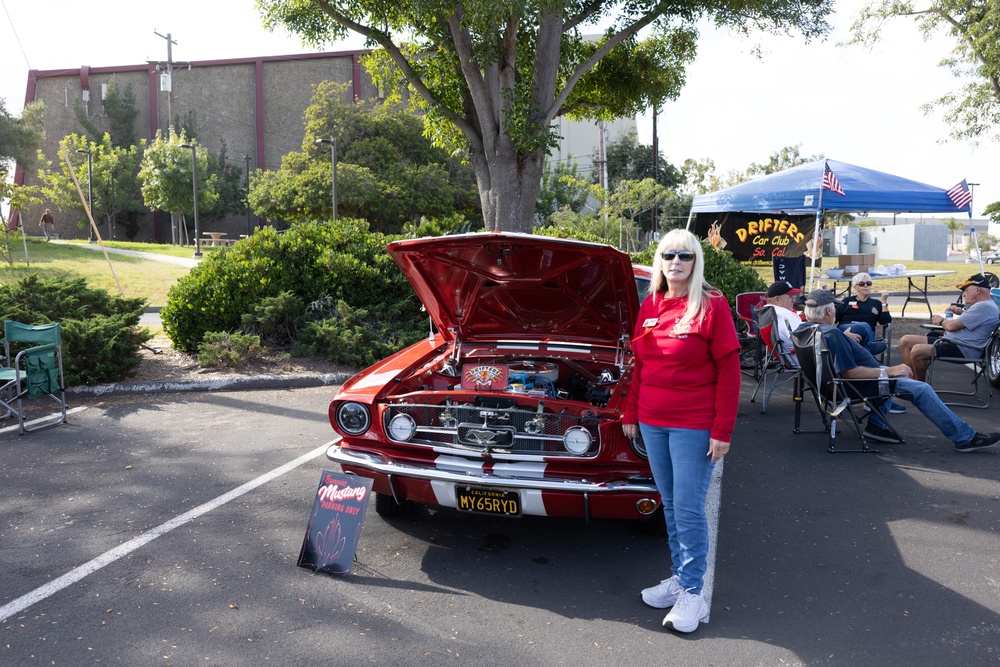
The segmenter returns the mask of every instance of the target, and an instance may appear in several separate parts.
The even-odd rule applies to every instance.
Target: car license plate
[[[521,516],[520,496],[517,490],[507,490],[468,486],[456,486],[456,494],[457,508],[461,511],[507,516]]]

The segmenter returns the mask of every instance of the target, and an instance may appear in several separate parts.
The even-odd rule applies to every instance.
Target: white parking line
[[[45,417],[38,418],[27,422],[25,422],[25,426],[30,427],[52,419],[54,417],[59,418],[62,412],[57,412]],[[19,425],[15,423],[15,424],[2,428],[0,428],[0,434],[19,430]],[[66,411],[66,415],[68,416],[87,409],[87,405],[81,407],[71,408]]]
[[[101,555],[42,586],[14,600],[0,608],[0,623],[93,573],[186,523],[241,496],[258,487],[298,467],[324,453],[334,441],[331,441],[271,471],[156,527],[128,542],[108,551]]]

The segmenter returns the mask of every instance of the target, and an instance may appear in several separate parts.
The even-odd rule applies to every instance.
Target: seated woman
[[[888,341],[875,341],[875,330],[877,326],[891,322],[891,316],[886,308],[889,292],[882,291],[881,300],[871,299],[872,281],[868,273],[858,273],[852,279],[855,295],[847,298],[836,309],[836,324],[841,331],[855,333],[861,337],[860,344],[876,356],[885,351]]]

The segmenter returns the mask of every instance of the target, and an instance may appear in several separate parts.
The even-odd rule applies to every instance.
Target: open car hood
[[[638,313],[639,300],[629,256],[610,246],[531,235],[504,233],[478,233],[393,242],[386,249],[401,267],[442,336],[469,342],[508,339],[554,340],[616,346],[623,336],[630,336]]]

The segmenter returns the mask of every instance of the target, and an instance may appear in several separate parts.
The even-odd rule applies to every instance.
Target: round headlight
[[[413,419],[407,414],[396,414],[390,421],[388,427],[388,434],[391,439],[397,441],[407,441],[411,439],[416,431],[416,425]]]
[[[644,459],[648,459],[646,448],[641,432],[637,432],[636,438],[630,439],[630,444],[634,452],[640,457]]]
[[[354,402],[345,402],[338,407],[336,413],[336,420],[339,428],[349,435],[359,435],[365,432],[369,429],[371,422],[369,411],[364,405]]]
[[[584,455],[589,449],[592,442],[592,436],[588,430],[580,426],[575,426],[570,428],[564,433],[563,442],[565,449],[570,453],[576,455]]]

